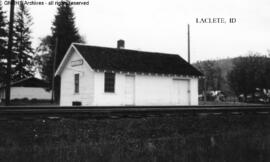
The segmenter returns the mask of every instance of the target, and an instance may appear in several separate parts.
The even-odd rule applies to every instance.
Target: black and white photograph
[[[157,162],[265,162],[270,161],[270,0],[182,0],[135,0],[0,0],[0,161],[7,162]]]

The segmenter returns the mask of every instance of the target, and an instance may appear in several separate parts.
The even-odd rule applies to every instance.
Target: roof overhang
[[[90,55],[91,49],[90,51],[86,51],[86,53],[85,54],[85,50],[80,49],[81,47],[79,46],[85,46],[89,48],[91,47],[94,48],[101,48],[103,47],[98,47],[90,46],[79,43],[72,43],[66,53],[64,57],[54,75],[60,75],[66,66],[72,55],[74,53],[78,54],[82,59],[87,65],[90,69],[92,71],[114,71],[113,68],[109,67],[104,67],[101,69],[98,67],[94,65],[91,65],[96,68],[93,69],[91,66],[88,59],[90,59],[87,57],[89,53]],[[163,73],[157,75],[162,75],[162,76],[167,75],[171,75],[186,76],[199,78],[204,76],[199,74],[198,75],[194,74],[187,74],[183,73],[183,74],[172,72],[168,73],[163,74]],[[146,72],[137,72],[133,71],[136,73],[148,73],[151,75],[156,75],[155,73],[151,74],[146,69]],[[122,72],[126,71],[127,73],[131,73],[133,72],[128,72],[128,70],[126,69],[121,69]],[[179,56],[179,60],[180,59],[184,61],[186,60],[182,59],[178,54],[177,56],[177,60]],[[115,50],[115,49],[106,47],[106,49],[108,49]],[[124,50],[127,51],[134,51],[132,50]],[[156,53],[160,56],[161,53]],[[189,66],[190,66],[194,68],[193,66],[189,64]],[[119,68],[116,70],[120,70]],[[154,53],[149,52],[152,54]],[[93,53],[91,54],[96,54],[94,53]]]

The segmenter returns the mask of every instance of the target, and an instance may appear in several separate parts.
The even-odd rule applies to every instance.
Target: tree
[[[0,4],[0,83],[3,82],[5,77],[4,77],[6,73],[6,64],[5,64],[7,60],[6,61],[7,44],[8,36],[7,29],[7,25],[5,13],[3,10],[1,3]]]
[[[52,34],[52,43],[51,41],[52,46],[51,47],[54,52],[56,45],[56,40],[58,40],[57,45],[58,43],[58,48],[57,46],[58,51],[56,51],[57,55],[56,60],[55,59],[56,64],[55,68],[57,69],[69,47],[70,47],[71,43],[78,42],[83,42],[81,37],[78,32],[77,28],[75,26],[75,19],[72,7],[68,4],[69,1],[65,1],[68,3],[63,3],[58,7],[54,22],[53,21]],[[54,91],[55,101],[59,101],[60,95],[60,84],[61,84],[59,75],[57,76],[54,81],[55,88]],[[51,59],[55,57],[53,56],[52,55]],[[48,69],[53,69],[53,67],[52,67]],[[50,75],[54,75],[53,73]],[[52,53],[55,54],[55,52]]]
[[[221,85],[223,81],[223,79],[221,75],[221,69],[218,65],[216,61],[214,61],[206,60],[208,61],[198,62],[194,65],[204,74],[205,78],[200,80],[199,82],[200,86],[199,85],[199,90],[201,93],[204,89],[208,91],[214,90],[221,90]]]
[[[57,37],[58,41],[58,48],[56,60],[56,69],[57,69],[71,43],[76,42],[83,42],[83,41],[82,37],[78,34],[78,30],[75,26],[75,19],[72,7],[66,3],[61,3],[61,4],[57,9],[57,13],[53,22],[51,30],[52,30],[52,35],[49,35],[43,38],[42,38],[41,42],[36,51],[38,53],[36,59],[36,63],[40,65],[39,70],[41,73],[42,78],[46,80],[47,80],[50,84],[52,79],[53,73],[53,61],[55,52],[56,40]]]
[[[33,23],[32,22],[32,18],[29,12],[29,11],[23,3],[20,3],[18,10],[15,16],[14,33],[14,44],[13,51],[15,55],[15,59],[14,64],[15,62],[15,67],[13,70],[12,74],[12,78],[13,80],[17,80],[33,76],[33,60],[32,62],[33,55],[33,51],[31,39],[31,32],[30,28]]]
[[[35,52],[34,63],[36,68],[35,71],[39,73],[44,80],[49,81],[52,79],[52,74],[53,68],[52,70],[53,64],[53,60],[52,58],[53,52],[51,48],[52,38],[51,36],[47,36],[41,39],[41,43],[39,45],[36,49]]]
[[[269,88],[270,70],[269,68],[270,64],[270,59],[265,56],[260,56],[256,54],[254,55],[250,55],[247,57],[241,57],[235,58],[233,62],[234,66],[230,73],[228,74],[228,78],[230,85],[233,89],[237,95],[243,94],[246,100],[247,96],[248,95],[252,95],[253,99],[256,91],[258,89],[262,90],[263,89],[269,89],[270,87]]]
[[[56,70],[59,65],[68,49],[72,43],[77,42],[84,42],[82,38],[79,34],[77,29],[75,25],[75,17],[73,12],[73,8],[68,4],[70,3],[61,3],[61,4],[57,9],[57,13],[53,22],[51,30],[52,30],[52,35],[47,36],[43,38],[37,50],[40,54],[40,55],[36,57],[36,63],[40,65],[39,70],[41,73],[42,78],[47,80],[50,84],[51,86],[53,75],[53,64],[55,52],[56,43],[56,39],[58,39],[58,51],[56,51],[57,55],[56,60]],[[60,78],[58,77],[56,78],[55,79],[55,88],[56,86],[55,92],[56,100],[59,100],[60,88]],[[42,49],[47,49],[45,50],[40,50]]]
[[[75,26],[75,19],[72,7],[67,3],[61,3],[63,4],[59,6],[57,10],[57,13],[54,20],[52,28],[52,36],[51,49],[54,50],[55,48],[56,42],[56,38],[58,38],[58,48],[56,62],[56,68],[58,67],[71,43],[78,42],[83,42],[82,38],[79,34],[77,29]]]

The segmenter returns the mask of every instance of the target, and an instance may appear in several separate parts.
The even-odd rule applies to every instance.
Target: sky
[[[127,49],[178,54],[185,59],[187,58],[187,24],[190,24],[191,56],[191,62],[213,59],[219,59],[246,55],[250,52],[258,52],[263,54],[267,54],[267,50],[270,49],[270,0],[168,0],[71,0],[76,1],[89,2],[89,5],[83,5],[73,6],[74,12],[76,19],[76,25],[80,33],[89,45],[112,47],[116,47],[117,40],[121,39],[125,40],[125,48]],[[37,47],[41,38],[51,33],[51,28],[56,12],[57,5],[46,5],[28,5],[30,11],[33,18],[32,34],[33,46]],[[224,18],[227,23],[197,23],[196,19],[200,20],[202,18]],[[3,4],[6,0],[1,0],[5,11],[9,11],[9,5]],[[236,23],[229,23],[229,18],[236,18]],[[25,0],[30,1],[48,2],[50,0]]]

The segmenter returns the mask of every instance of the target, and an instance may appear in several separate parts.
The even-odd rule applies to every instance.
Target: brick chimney
[[[117,41],[117,48],[120,49],[124,49],[125,48],[125,44],[124,40],[121,39]]]

